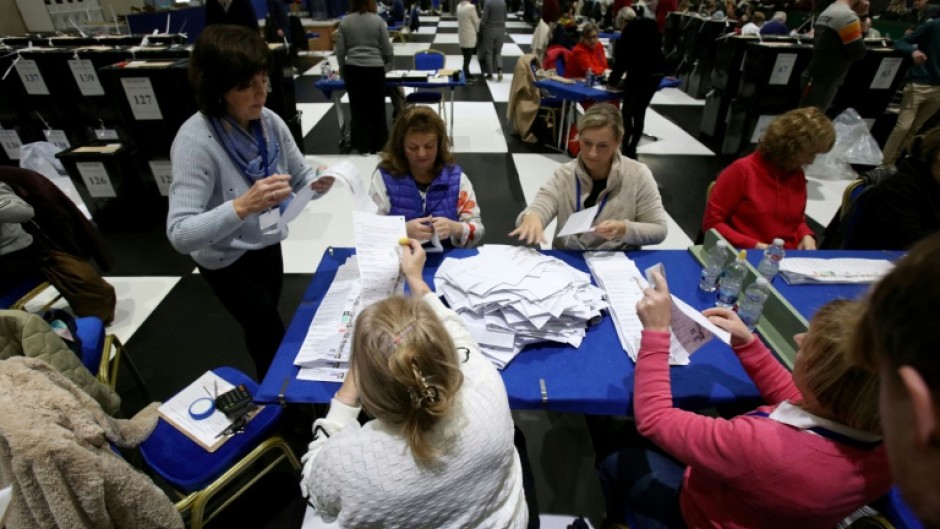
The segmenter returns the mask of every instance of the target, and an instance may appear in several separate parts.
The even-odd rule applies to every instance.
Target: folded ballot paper
[[[643,326],[636,312],[636,303],[644,297],[644,290],[650,285],[634,262],[621,252],[587,252],[584,257],[598,285],[604,290],[616,331],[623,347],[630,357],[635,363],[639,351]],[[717,327],[699,312],[672,294],[672,310],[671,337],[669,361],[671,365],[687,365],[690,361],[690,355],[715,336],[725,343],[730,343],[729,333]]]
[[[578,347],[583,339],[589,322],[601,316],[601,310],[607,307],[602,291],[591,284],[590,275],[575,269],[560,260],[525,247],[486,245],[479,249],[479,255],[461,259],[448,258],[443,261],[434,279],[437,293],[444,296],[450,307],[461,315],[484,354],[501,370],[528,344],[546,341],[565,343]]]
[[[794,257],[782,260],[780,266],[780,274],[788,284],[838,284],[871,283],[877,281],[889,272],[894,266],[890,261],[879,259],[841,258],[826,259],[822,258],[798,258]]]

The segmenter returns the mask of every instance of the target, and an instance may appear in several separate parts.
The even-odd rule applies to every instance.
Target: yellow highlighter
[[[406,246],[410,245],[410,239],[407,237],[401,237],[398,242],[401,245]]]

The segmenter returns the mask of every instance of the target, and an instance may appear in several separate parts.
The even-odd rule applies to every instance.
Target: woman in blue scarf
[[[189,73],[200,111],[187,120],[177,133],[171,152],[173,179],[170,189],[167,236],[177,251],[190,255],[216,295],[244,329],[247,348],[255,363],[259,379],[264,376],[284,336],[284,326],[277,309],[282,286],[283,266],[280,242],[287,237],[287,228],[278,221],[294,193],[310,185],[318,199],[331,188],[333,177],[317,178],[317,172],[306,162],[283,120],[264,106],[270,65],[269,50],[259,34],[238,26],[214,25],[203,31],[192,52]]]

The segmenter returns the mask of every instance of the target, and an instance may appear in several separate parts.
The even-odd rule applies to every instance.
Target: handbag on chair
[[[61,293],[77,316],[96,316],[107,325],[113,321],[116,307],[116,296],[114,288],[101,277],[89,261],[62,251],[49,249],[44,257],[42,271],[52,285]]]

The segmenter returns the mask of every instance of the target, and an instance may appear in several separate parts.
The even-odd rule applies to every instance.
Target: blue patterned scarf
[[[279,144],[276,137],[270,134],[263,123],[263,119],[254,120],[249,124],[250,133],[241,128],[231,116],[220,118],[212,117],[208,118],[217,136],[233,162],[245,175],[250,185],[258,180],[277,173],[277,166],[279,154]],[[260,137],[267,150],[267,167],[264,167],[264,160],[259,143]],[[279,204],[279,208],[283,213],[293,196],[292,192],[286,199]]]

